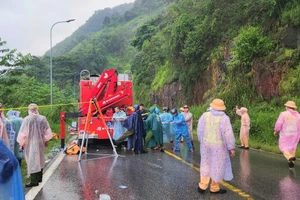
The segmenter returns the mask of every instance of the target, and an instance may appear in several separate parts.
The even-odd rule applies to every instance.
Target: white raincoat
[[[28,174],[36,173],[41,171],[44,167],[44,163],[45,159],[44,156],[45,142],[49,141],[52,137],[52,132],[50,128],[49,124],[46,118],[38,113],[38,109],[36,104],[30,104],[29,107],[28,116],[24,118],[23,122],[18,135],[17,140],[21,147],[24,147],[24,155],[27,165]]]

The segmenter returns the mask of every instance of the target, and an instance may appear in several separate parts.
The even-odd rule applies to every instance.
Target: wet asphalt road
[[[97,146],[89,149],[89,154],[83,156],[80,163],[77,162],[78,155],[66,155],[55,172],[45,184],[43,188],[37,195],[36,200],[62,200],[66,199],[81,200],[94,200],[99,199],[99,194],[108,194],[112,200],[117,200],[121,199],[128,200],[176,199],[180,200],[187,199],[211,199],[215,200],[222,199],[264,199],[268,200],[279,199],[285,200],[294,199],[300,199],[300,161],[296,161],[295,170],[288,169],[287,163],[283,157],[279,155],[253,150],[244,150],[236,149],[236,155],[232,160],[234,179],[228,183],[231,185],[222,185],[221,188],[227,189],[228,193],[221,195],[207,193],[203,195],[199,194],[197,190],[199,179],[199,164],[200,160],[199,151],[199,143],[195,142],[196,148],[194,153],[189,153],[184,144],[181,144],[181,152],[175,152],[176,158],[166,153],[162,153],[151,149],[148,154],[142,154],[136,155],[129,151],[121,150],[119,154],[126,157],[110,157],[91,154],[94,153],[101,154],[112,153],[109,147]],[[171,145],[166,145],[166,150],[171,151]],[[178,160],[181,158],[185,161]]]

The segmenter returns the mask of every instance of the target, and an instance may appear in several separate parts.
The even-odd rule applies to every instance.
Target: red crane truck
[[[113,108],[117,106],[121,108],[121,110],[125,111],[128,115],[132,113],[133,99],[132,84],[132,77],[131,73],[118,74],[117,70],[113,69],[109,69],[103,71],[101,75],[91,75],[87,70],[83,70],[80,74],[79,91],[79,112],[75,114],[62,112],[60,117],[61,123],[61,145],[64,149],[65,123],[66,118],[71,118],[78,117],[78,121],[77,128],[78,126],[79,139],[82,139],[83,134],[86,122],[86,118],[88,113],[89,103],[94,98],[98,103],[102,112],[106,124],[104,124],[100,118],[100,116],[97,112],[95,107],[92,107],[93,116],[90,122],[89,139],[109,139],[105,126],[106,125],[109,129],[111,135],[113,138],[113,124],[112,120],[113,112]],[[89,75],[83,76],[83,72],[85,72]]]

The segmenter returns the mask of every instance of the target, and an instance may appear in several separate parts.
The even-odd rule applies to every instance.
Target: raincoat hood
[[[32,103],[32,105],[31,103],[28,107],[28,112],[29,116],[39,115],[38,108],[37,104]]]
[[[10,110],[9,110],[6,115],[9,119],[11,119],[17,117],[16,112],[18,111]]]
[[[225,115],[225,112],[223,111],[213,109],[212,108],[210,112],[214,115],[217,116],[221,116]]]
[[[150,114],[155,113],[155,107],[151,107],[149,110],[149,112],[152,113]]]

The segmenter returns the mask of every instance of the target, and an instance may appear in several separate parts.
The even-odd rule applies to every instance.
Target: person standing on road
[[[204,194],[208,186],[210,179],[212,180],[210,187],[210,193],[217,193],[222,194],[228,192],[225,190],[220,188],[219,183],[223,180],[229,181],[233,179],[232,169],[231,165],[230,156],[235,157],[235,140],[232,128],[229,117],[224,112],[226,108],[222,99],[214,99],[210,105],[211,109],[212,108],[210,112],[205,112],[200,118],[198,122],[197,133],[200,144],[200,153],[201,157],[200,168],[200,180],[198,188],[198,192]]]
[[[0,199],[3,200],[25,200],[24,190],[23,185],[21,172],[19,164],[17,160],[10,150],[7,147],[4,143],[2,139],[0,139]]]
[[[138,111],[142,117],[143,120],[146,120],[148,116],[148,111],[144,108],[144,104],[140,104],[139,107],[139,111]]]
[[[11,123],[12,127],[15,132],[14,152],[14,154],[18,160],[21,167],[22,157],[23,157],[22,152],[19,151],[20,147],[19,143],[16,141],[18,136],[19,131],[22,123],[22,119],[19,117],[17,117],[19,113],[16,112],[18,111],[10,110],[9,110],[6,115],[8,117],[8,121]]]
[[[28,187],[38,186],[40,181],[42,183],[42,177],[43,169],[45,165],[45,156],[44,158],[45,149],[48,145],[48,141],[52,138],[52,132],[45,116],[39,115],[38,108],[37,104],[30,104],[28,107],[28,116],[24,118],[22,125],[21,125],[17,139],[17,141],[20,145],[20,151],[24,150],[24,154],[27,165],[27,170],[31,177],[31,181],[25,186]]]
[[[288,166],[293,169],[296,158],[295,159],[296,150],[300,137],[300,114],[294,109],[297,108],[297,107],[294,101],[289,101],[283,105],[287,106],[286,107],[286,111],[280,113],[280,114],[276,122],[274,129],[274,137],[279,131],[279,148],[288,162]]]
[[[6,129],[5,120],[5,118],[3,116],[3,106],[0,102],[0,139],[2,139],[5,144],[6,144],[8,148],[10,148],[10,144]]]
[[[163,141],[163,135],[162,124],[158,114],[159,114],[159,111],[157,107],[153,107],[151,108],[150,109],[150,114],[144,122],[145,123],[146,135],[144,149],[146,152],[150,141],[152,139],[154,144],[157,145],[153,148],[156,150],[158,150],[158,149],[162,152],[164,152]]]
[[[181,114],[184,113],[184,108],[182,107],[180,107],[179,110]],[[180,139],[181,144],[182,142],[183,144],[184,139],[182,136]]]
[[[162,124],[163,132],[167,137],[170,143],[173,143],[172,135],[171,134],[171,129],[172,131],[170,124]],[[169,112],[169,108],[167,107],[163,107],[163,113],[159,116],[161,120],[162,123],[167,121],[171,119],[172,117],[172,116]]]
[[[179,114],[176,108],[174,108],[171,110],[171,114],[173,115],[171,119],[163,123],[164,124],[169,123],[173,125],[173,131],[175,135],[175,142],[173,150],[173,152],[178,151],[179,151],[180,143],[180,138],[183,137],[185,141],[190,152],[194,152],[193,149],[189,135],[188,129],[186,123],[184,116],[180,113]]]
[[[241,148],[247,150],[249,149],[249,140],[250,122],[250,118],[248,114],[248,109],[244,107],[238,108],[240,107],[236,106],[236,114],[240,116],[241,116],[241,120],[240,135],[241,146],[238,148]]]
[[[141,115],[139,112],[139,105],[135,104],[133,108],[134,108],[134,112],[124,121],[124,127],[128,130],[118,139],[113,141],[114,144],[117,145],[119,144],[126,139],[131,136],[134,135],[134,151],[137,155],[140,151],[140,153],[146,153],[143,148],[143,139],[146,135],[146,132],[144,128],[144,123],[142,119]]]
[[[120,108],[119,107],[115,107],[115,113],[113,115],[113,119],[112,117],[114,124],[114,132],[113,139],[116,140],[124,134],[125,130],[125,128],[123,126],[124,122],[126,118],[126,115],[124,111],[120,110]],[[121,142],[118,146],[119,149],[121,149],[121,144],[122,144]]]
[[[193,124],[193,116],[191,112],[189,111],[189,107],[190,106],[186,105],[182,108],[184,108],[184,112],[182,113],[185,118],[189,133],[189,136],[193,147],[194,149],[193,138],[192,128]]]

